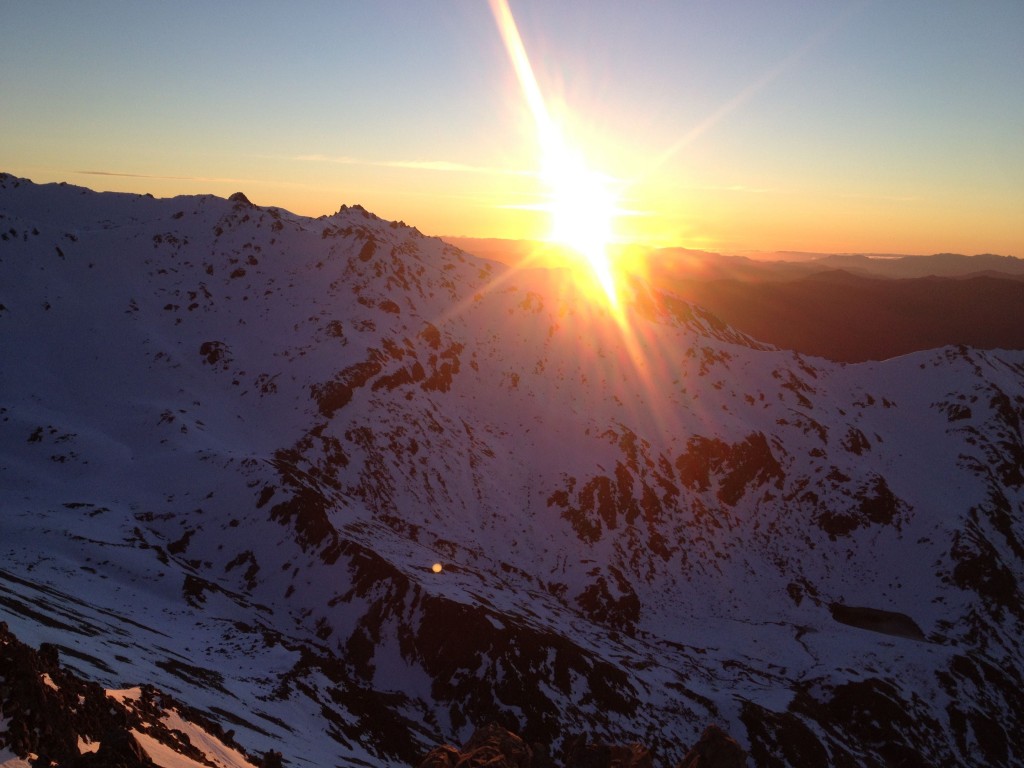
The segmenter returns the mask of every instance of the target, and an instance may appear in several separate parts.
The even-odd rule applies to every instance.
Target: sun
[[[613,236],[614,222],[618,212],[616,197],[608,178],[588,167],[580,153],[569,148],[560,139],[552,138],[546,144],[542,176],[549,190],[548,212],[551,218],[550,241],[565,246],[577,256],[596,282],[612,309],[618,309],[619,299],[613,265],[608,251]]]
[[[589,269],[580,271],[593,279],[599,288],[594,295],[603,296],[616,316],[620,313],[619,298],[608,248],[617,211],[616,200],[608,179],[588,167],[581,154],[565,141],[559,125],[552,119],[538,84],[517,27],[506,0],[490,0],[491,8],[535,126],[542,157],[541,175],[549,196],[548,204],[544,207],[551,216],[550,241],[569,248]]]

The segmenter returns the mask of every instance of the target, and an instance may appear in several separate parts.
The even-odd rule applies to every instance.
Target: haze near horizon
[[[4,13],[10,35],[1,52],[0,168],[39,182],[67,181],[98,189],[172,195],[244,191],[252,201],[316,216],[356,202],[388,218],[407,220],[428,234],[542,240],[551,236],[554,197],[544,119],[555,126],[564,151],[615,196],[612,241],[718,250],[917,253],[946,251],[1024,255],[1024,91],[1024,6],[1018,3],[729,3],[713,8],[693,3],[652,3],[636,9],[605,1],[575,7],[514,0],[507,6],[547,115],[541,120],[506,30],[496,23],[502,3],[375,4],[221,5],[13,3]]]

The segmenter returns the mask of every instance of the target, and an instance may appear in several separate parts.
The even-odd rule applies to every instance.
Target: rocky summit
[[[0,618],[20,641],[58,659],[92,694],[43,665],[15,664],[16,673],[57,686],[69,716],[78,717],[75,696],[115,695],[200,744],[201,757],[99,707],[51,759],[71,766],[97,743],[132,750],[127,732],[156,764],[232,766],[270,754],[290,766],[415,766],[427,759],[463,764],[466,750],[497,748],[506,759],[592,765],[592,745],[644,745],[613,757],[624,765],[733,765],[740,750],[757,766],[1017,765],[1024,761],[1022,651],[1024,632],[1024,352],[953,347],[922,350],[880,362],[842,364],[778,349],[735,330],[701,307],[638,281],[624,287],[621,317],[592,302],[567,270],[513,269],[480,258],[354,205],[316,219],[253,204],[244,196],[159,199],[2,177],[0,184]],[[4,707],[0,741],[12,761],[38,758],[31,724]],[[715,723],[733,742],[705,733]]]

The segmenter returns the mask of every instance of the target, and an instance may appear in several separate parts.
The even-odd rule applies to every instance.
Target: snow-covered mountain
[[[408,765],[441,741],[461,742],[491,720],[558,751],[570,735],[646,743],[667,766],[715,722],[741,743],[757,765],[1009,765],[1023,762],[1024,353],[943,348],[876,363],[841,365],[772,348],[732,330],[695,305],[633,285],[622,327],[582,295],[567,272],[511,270],[353,206],[317,220],[212,195],[158,199],[31,182],[4,174],[0,182],[0,617],[25,643],[57,645],[65,663],[109,690],[150,683],[224,728],[252,755],[278,750],[289,765]]]

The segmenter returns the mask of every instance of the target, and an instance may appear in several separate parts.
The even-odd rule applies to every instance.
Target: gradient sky
[[[618,180],[628,215],[617,224],[620,238],[656,245],[678,245],[722,251],[787,250],[900,253],[991,252],[1024,256],[1024,4],[1021,0],[733,1],[568,2],[509,0],[545,98],[591,166]],[[404,220],[429,234],[540,238],[546,230],[535,129],[487,2],[474,0],[289,3],[0,0],[5,40],[0,48],[0,169],[41,182],[64,180],[98,189],[170,195],[243,191],[255,202],[317,216],[357,202],[386,218]]]

